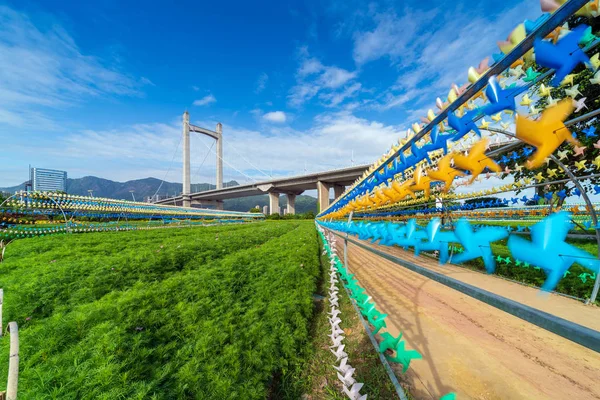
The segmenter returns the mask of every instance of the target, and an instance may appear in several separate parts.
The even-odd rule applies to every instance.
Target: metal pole
[[[579,182],[577,178],[558,158],[553,155],[549,156],[558,166],[562,168],[567,175],[571,178],[571,180],[579,190],[586,204],[591,216],[595,231],[595,235],[597,240],[598,252],[598,258],[600,258],[600,232],[598,228],[598,221],[596,213],[594,208],[585,190]],[[600,273],[596,273],[596,278],[590,299],[585,304],[594,304],[597,297],[600,286]]]
[[[348,264],[347,252],[348,242],[348,233],[346,233],[344,240],[344,264],[347,268]]]

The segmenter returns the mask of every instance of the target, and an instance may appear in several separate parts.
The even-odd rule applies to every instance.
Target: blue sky
[[[188,109],[193,123],[212,129],[218,121],[224,124],[225,178],[241,182],[347,166],[354,163],[372,163],[384,152],[441,97],[445,97],[452,83],[464,84],[468,67],[497,50],[496,42],[505,38],[518,23],[540,15],[539,1],[424,1],[384,2],[342,1],[270,2],[26,1],[0,3],[0,187],[18,184],[26,179],[28,165],[64,169],[73,177],[92,175],[120,181],[151,176],[181,182],[181,114]],[[210,139],[192,135],[192,182],[214,182],[215,160]]]

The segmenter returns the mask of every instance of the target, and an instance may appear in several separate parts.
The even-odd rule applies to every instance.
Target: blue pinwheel
[[[531,148],[527,147],[524,147],[522,151],[524,156],[527,157],[533,153],[533,150]]]
[[[406,249],[410,246],[413,247],[420,242],[420,240],[425,238],[425,235],[423,231],[418,230],[418,225],[416,224],[416,220],[413,218],[407,222],[403,236],[398,235],[393,241],[393,243]]]
[[[569,228],[568,223],[572,215],[567,212],[558,212],[547,217],[531,228],[532,242],[512,235],[508,241],[508,247],[514,257],[539,267],[548,275],[542,287],[543,290],[549,291],[554,289],[564,274],[570,267],[575,262],[595,273],[599,272],[600,261],[592,255],[577,247],[565,242]]]
[[[504,54],[502,53],[493,53],[492,56],[493,64],[491,65],[498,63],[504,56]]]
[[[549,13],[545,13],[541,15],[536,19],[537,20],[531,21],[526,19],[524,22],[524,25],[526,32],[527,35],[534,31],[545,22],[549,18],[551,14]]]
[[[451,140],[456,141],[462,138],[472,130],[481,138],[481,133],[479,129],[475,123],[476,118],[479,114],[479,110],[474,110],[466,113],[460,118],[455,115],[455,113],[448,113],[448,124],[457,132]]]
[[[431,165],[431,161],[428,155],[426,146],[421,147],[421,148],[418,147],[414,141],[411,145],[411,152],[415,159],[419,161],[426,159]]]
[[[405,226],[396,223],[388,222],[385,226],[387,231],[387,235],[380,242],[381,245],[390,246],[394,243],[394,238],[404,234],[405,230]]]
[[[582,131],[585,135],[586,138],[593,138],[597,136],[595,126],[591,126],[587,128],[582,130]]]
[[[494,273],[496,264],[492,253],[490,243],[506,238],[509,235],[505,228],[497,227],[485,227],[474,232],[466,219],[462,218],[456,223],[455,235],[465,250],[460,254],[452,256],[451,261],[456,263],[460,263],[481,257],[483,258],[485,267],[488,273]]]
[[[482,107],[481,111],[483,114],[490,115],[496,114],[504,110],[510,110],[515,111],[516,108],[515,103],[515,96],[519,94],[520,88],[512,88],[502,89],[498,81],[496,76],[491,76],[486,87],[485,93],[490,103],[483,107]]]
[[[418,242],[415,246],[415,255],[419,255],[420,251],[424,250],[427,251],[439,251],[439,260],[441,264],[445,264],[448,260],[449,256],[448,253],[448,249],[451,242],[456,242],[458,241],[454,233],[450,231],[441,231],[441,220],[438,218],[432,218],[426,228],[426,242]]]
[[[430,134],[431,143],[424,146],[427,152],[434,151],[434,150],[443,149],[445,154],[447,154],[448,150],[447,144],[448,140],[451,140],[453,136],[452,134],[440,134],[437,125],[432,130]]]
[[[582,24],[576,27],[570,32],[558,41],[555,45],[550,42],[537,38],[534,43],[535,60],[538,65],[556,70],[555,75],[550,84],[555,87],[559,86],[563,79],[581,63],[590,63],[590,59],[579,46],[579,42],[584,35],[589,26]]]

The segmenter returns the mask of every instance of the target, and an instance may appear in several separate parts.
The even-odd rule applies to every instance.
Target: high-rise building
[[[67,186],[67,172],[64,171],[31,167],[30,170],[30,177],[31,187],[33,191],[61,191],[66,192]]]

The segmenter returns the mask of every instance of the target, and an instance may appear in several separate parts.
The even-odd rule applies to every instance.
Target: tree
[[[261,213],[262,211],[261,212],[260,208],[253,207],[255,208],[252,208],[248,211],[251,213]]]

